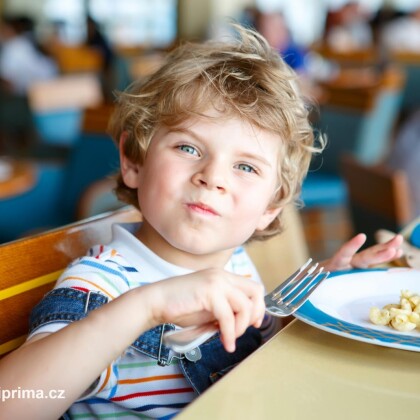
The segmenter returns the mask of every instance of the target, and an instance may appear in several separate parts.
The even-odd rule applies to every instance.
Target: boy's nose
[[[195,185],[204,187],[208,189],[215,189],[225,191],[227,186],[227,180],[223,170],[221,169],[220,165],[213,162],[214,163],[209,163],[201,167],[193,176],[192,181]]]

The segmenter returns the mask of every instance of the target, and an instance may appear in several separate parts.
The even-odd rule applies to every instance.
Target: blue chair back
[[[65,221],[60,211],[61,205],[60,201],[63,190],[64,177],[65,173],[63,165],[55,163],[39,163],[37,166],[37,180],[35,186],[29,192],[6,199],[0,199],[0,243],[6,242],[14,240],[23,235],[60,226]]]
[[[402,68],[405,73],[406,81],[402,95],[402,102],[401,107],[404,114],[408,114],[420,107],[420,56],[419,52],[401,51],[399,52],[393,52],[390,58],[391,60]]]
[[[92,183],[98,180],[111,175],[117,171],[119,167],[119,157],[118,150],[111,137],[104,134],[82,134],[74,146],[67,164],[61,203],[63,215],[69,220],[75,220],[77,205],[82,194]]]
[[[71,146],[76,142],[79,137],[81,132],[83,112],[82,109],[69,109],[65,110],[42,112],[34,113],[33,117],[36,129],[41,141],[44,143],[66,146]]]
[[[71,146],[76,142],[82,130],[82,121],[84,109],[101,104],[103,99],[99,78],[92,74],[74,74],[62,76],[49,80],[33,83],[28,90],[28,98],[30,107],[33,117],[41,142],[48,143]]]
[[[71,150],[69,159],[66,163],[38,161],[36,165],[38,177],[35,186],[29,192],[8,199],[0,200],[0,242],[7,242],[36,231],[41,231],[76,221],[77,206],[84,191],[94,182],[108,176],[117,171],[119,164],[118,150],[109,136],[96,134],[81,135]]]
[[[339,98],[340,103],[327,103],[321,108],[319,121],[317,127],[321,132],[326,134],[328,143],[323,155],[313,161],[312,169],[318,169],[323,173],[339,174],[339,159],[343,153],[350,153],[358,160],[366,164],[373,164],[382,160],[388,151],[391,143],[392,131],[400,113],[404,78],[400,72],[393,76],[390,84],[386,78],[375,86],[362,88],[358,87],[354,89],[344,88],[339,92],[334,92]]]
[[[317,129],[327,137],[327,145],[321,156],[314,157],[310,171],[303,184],[301,198],[307,208],[341,206],[347,204],[347,188],[340,175],[340,157],[347,152],[354,156],[357,160],[366,164],[375,164],[384,158],[390,147],[393,127],[399,115],[404,79],[402,72],[391,71],[386,73],[380,83],[376,81],[370,86],[357,86],[353,88],[346,86],[331,86],[328,94],[330,101],[321,108]]]

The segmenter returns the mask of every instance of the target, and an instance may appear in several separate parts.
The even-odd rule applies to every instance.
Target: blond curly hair
[[[316,146],[312,127],[308,119],[308,106],[300,91],[297,76],[293,71],[256,31],[233,25],[238,35],[234,42],[184,43],[168,54],[162,67],[147,79],[133,84],[126,91],[118,95],[115,111],[110,121],[109,131],[118,144],[125,132],[124,152],[131,162],[143,163],[150,143],[159,126],[175,127],[190,118],[200,116],[211,106],[218,108],[223,107],[224,114],[238,116],[253,125],[277,134],[281,143],[278,168],[279,186],[272,204],[273,207],[282,207],[291,202],[297,202],[303,180],[308,170],[312,154],[322,150],[322,141]],[[120,173],[117,180],[116,194],[122,200],[139,208],[136,189],[125,186]],[[265,239],[281,232],[281,214],[263,231],[256,231],[251,239]]]

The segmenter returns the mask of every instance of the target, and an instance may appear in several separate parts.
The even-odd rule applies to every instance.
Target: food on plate
[[[400,300],[398,304],[392,303],[386,305],[381,309],[377,307],[373,307],[370,309],[369,316],[371,322],[376,325],[389,326],[401,332],[411,331],[417,328],[420,328],[420,294],[417,294],[408,290],[401,290]]]

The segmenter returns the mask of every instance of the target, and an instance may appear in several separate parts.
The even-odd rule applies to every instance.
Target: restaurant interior
[[[366,232],[371,244],[375,239],[374,234],[380,227],[398,232],[420,213],[420,194],[416,175],[420,152],[420,143],[415,136],[420,117],[416,111],[420,104],[420,1],[371,1],[317,0],[313,1],[239,0],[224,1],[162,0],[151,2],[144,0],[74,0],[67,2],[56,0],[0,0],[2,14],[0,64],[0,244],[81,220],[123,206],[112,194],[113,182],[112,175],[118,167],[117,151],[107,131],[107,123],[112,111],[115,92],[123,90],[134,80],[145,78],[162,63],[167,52],[180,42],[228,38],[233,35],[229,22],[233,20],[257,28],[297,72],[302,90],[307,98],[315,134],[328,140],[323,155],[314,157],[309,173],[304,183],[297,211],[308,252],[316,258],[328,256],[355,232]],[[18,54],[17,39],[24,37],[31,42],[34,58],[32,65],[28,54],[14,69],[12,62]]]
[[[252,418],[325,419],[393,419],[405,416],[416,418],[420,401],[418,391],[419,315],[416,330],[406,335],[370,328],[362,309],[371,304],[367,297],[381,293],[381,298],[401,289],[399,282],[411,290],[418,289],[418,271],[406,267],[420,269],[420,183],[420,0],[0,0],[0,358],[10,353],[27,340],[29,312],[53,286],[67,265],[95,244],[109,242],[113,223],[141,221],[141,213],[117,199],[113,192],[119,162],[118,151],[107,130],[117,94],[136,80],[145,79],[165,61],[165,55],[180,43],[216,39],[231,42],[235,35],[231,21],[257,29],[297,73],[297,82],[304,96],[316,139],[327,139],[324,152],[313,157],[297,203],[283,209],[283,233],[267,241],[252,241],[245,246],[268,291],[311,257],[318,261],[330,256],[357,232],[367,233],[367,245],[384,241],[398,231],[417,246],[396,263],[405,267],[370,267],[348,281],[346,272],[329,274],[333,288],[295,314],[297,321],[288,316],[277,334],[179,414],[179,419]],[[381,271],[391,274],[382,283]]]

